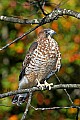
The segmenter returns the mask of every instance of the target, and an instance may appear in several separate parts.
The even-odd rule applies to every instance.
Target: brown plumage
[[[61,65],[60,62],[61,57],[60,56],[59,48],[57,43],[52,37],[53,34],[55,34],[55,31],[50,29],[45,29],[41,31],[38,35],[38,37],[36,41],[32,43],[31,47],[29,49],[23,62],[22,68],[19,78],[19,88],[17,89],[23,89],[32,87],[37,85],[43,89],[43,86],[49,86],[49,90],[50,88],[51,90],[50,85],[52,85],[52,83],[50,84],[48,84],[45,80],[49,79],[51,75],[52,76],[56,71],[59,71]],[[27,93],[23,94],[21,94],[14,96],[13,100],[12,101],[15,105],[15,102],[18,106],[19,105],[23,102],[24,102],[27,96]],[[45,81],[45,85],[43,84],[41,85],[40,83],[42,80]]]

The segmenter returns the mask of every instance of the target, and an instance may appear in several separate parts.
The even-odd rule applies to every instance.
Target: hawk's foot
[[[48,86],[50,91],[51,90],[51,86],[53,86],[53,83],[47,83],[45,79],[44,84],[47,89]]]
[[[48,86],[50,91],[51,90],[51,86],[53,86],[53,83],[47,83],[45,79],[44,84],[41,84],[37,79],[37,84],[38,82],[37,87],[38,87],[42,89],[42,90],[46,87],[47,88]]]
[[[43,90],[45,86],[45,84],[41,84],[37,79],[37,84],[38,82],[37,87],[38,87],[42,89]]]

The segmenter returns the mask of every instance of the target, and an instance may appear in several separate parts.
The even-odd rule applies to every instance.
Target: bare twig
[[[11,42],[5,45],[4,47],[0,48],[0,52],[1,51],[9,46],[14,43],[21,39],[25,36],[32,32],[33,31],[40,26],[38,24],[37,26],[31,29],[27,32],[22,35]]]
[[[43,6],[38,0],[38,4],[42,12],[45,16],[47,15],[44,11],[43,7],[45,3],[45,1],[43,2]]]
[[[33,106],[30,104],[30,105],[33,109],[37,111],[38,110],[43,110],[41,111],[46,110],[56,110],[63,109],[76,108],[77,110],[76,120],[78,120],[79,116],[78,118],[80,107],[78,106],[74,106],[76,105],[70,106],[63,106],[61,107],[62,106],[58,107],[60,106],[56,107],[42,108],[37,108]]]
[[[63,89],[66,94],[67,95],[69,100],[74,107],[74,104],[69,94],[66,89]],[[61,84],[61,82],[57,75],[55,74],[56,77],[59,83]]]
[[[27,114],[31,101],[32,95],[32,91],[31,93],[30,91],[29,96],[26,108],[24,113],[21,119],[21,120],[25,120]]]
[[[0,98],[2,98],[14,95],[18,94],[22,94],[23,93],[36,91],[41,90],[41,89],[37,87],[32,87],[34,88],[24,89],[18,90],[5,93],[1,94],[0,93]],[[57,85],[53,85],[51,89],[80,89],[80,84],[59,84]],[[46,88],[42,89],[44,90],[48,89]]]
[[[76,120],[78,120],[79,110],[80,112],[80,107],[77,107],[77,109]]]
[[[30,105],[33,109],[37,111],[38,110],[51,110],[62,109],[66,109],[73,108],[77,108],[78,107],[79,110],[80,108],[80,107],[77,106],[65,106],[61,107],[60,105],[60,107],[56,107],[44,108],[37,108],[31,105]]]

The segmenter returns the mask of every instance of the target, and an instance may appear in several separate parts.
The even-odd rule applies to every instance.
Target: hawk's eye
[[[45,32],[47,38],[49,34],[49,33],[46,29]]]
[[[47,31],[43,31],[45,32],[46,35],[47,33]]]

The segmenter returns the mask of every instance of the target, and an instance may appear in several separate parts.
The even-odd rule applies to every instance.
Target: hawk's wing
[[[26,67],[29,63],[31,59],[31,56],[33,52],[37,47],[38,43],[37,42],[33,42],[29,49],[23,62],[22,69],[19,76],[19,82],[25,74],[25,69]]]

